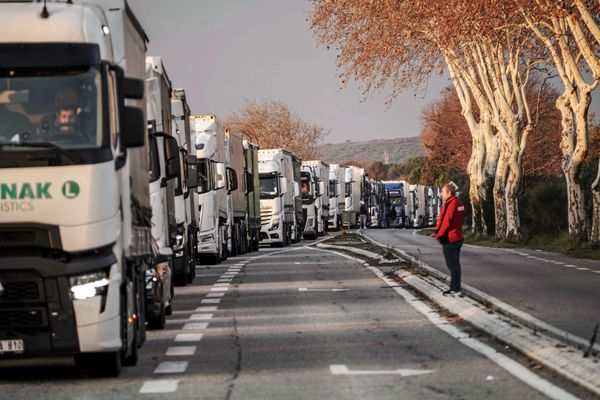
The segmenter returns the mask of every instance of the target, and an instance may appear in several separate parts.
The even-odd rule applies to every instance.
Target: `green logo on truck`
[[[17,184],[15,183],[0,183],[0,200],[33,200],[48,199],[52,198],[49,191],[51,186],[51,182],[39,183],[40,182],[34,184],[30,183]]]
[[[80,192],[80,188],[78,184],[76,182],[72,181],[68,181],[64,183],[62,188],[62,192],[65,197],[69,199],[73,199],[77,197],[78,196]]]

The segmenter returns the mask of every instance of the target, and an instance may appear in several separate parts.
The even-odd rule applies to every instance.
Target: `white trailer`
[[[197,163],[195,144],[195,134],[192,134],[190,123],[190,110],[184,89],[173,89],[171,96],[171,134],[177,141],[181,157],[181,166],[183,173],[180,179],[176,180],[175,195],[175,219],[177,230],[175,237],[175,250],[174,273],[177,285],[184,285],[192,282],[196,274],[196,262],[198,258],[197,249],[199,226],[197,186],[198,186]]]
[[[239,134],[225,128],[227,171],[228,184],[227,189],[229,201],[229,218],[231,249],[231,255],[235,256],[246,252],[247,223],[246,218],[248,213],[245,186],[243,186],[245,165],[243,137]]]
[[[191,129],[195,137],[195,146],[197,159],[199,223],[198,245],[197,250],[201,263],[216,264],[227,258],[229,237],[228,212],[227,183],[225,133],[223,126],[219,123],[214,115],[203,115],[201,116],[191,116],[190,121]]]
[[[261,242],[275,246],[287,246],[294,240],[293,233],[296,228],[296,194],[294,188],[294,157],[292,153],[282,149],[270,149],[266,150],[259,150],[259,176],[261,197],[260,201],[261,217]]]
[[[301,166],[312,168],[316,179],[315,190],[315,198],[314,203],[316,211],[316,217],[317,235],[322,236],[326,234],[328,226],[329,216],[329,166],[330,165],[320,160],[313,160],[309,161],[303,161]]]
[[[329,183],[329,228],[333,230],[341,230],[342,216],[345,204],[344,192],[345,180],[345,167],[341,166],[338,164],[330,164]]]
[[[123,364],[134,365],[145,336],[144,281],[147,260],[152,257],[151,212],[144,98],[146,35],[124,0],[84,0],[71,2],[0,2],[0,70],[11,72],[0,75],[0,105],[10,126],[0,133],[0,233],[1,237],[0,278],[5,298],[0,304],[0,343],[4,349],[0,358],[73,354],[78,365],[86,367],[94,375],[117,376]]]
[[[362,193],[362,177],[364,173],[364,170],[355,166],[347,166],[345,172],[345,205],[343,217],[343,225],[350,227],[357,227],[358,216],[360,209],[360,204]]]
[[[318,189],[318,181],[317,176],[313,167],[308,165],[302,165],[301,170],[301,187],[303,215],[305,223],[303,231],[303,237],[306,239],[316,239],[319,231],[318,225],[318,215],[316,202]]]

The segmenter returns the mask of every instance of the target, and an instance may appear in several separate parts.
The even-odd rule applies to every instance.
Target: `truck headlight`
[[[271,231],[275,231],[279,229],[279,221],[278,221],[274,223],[273,224],[269,230]]]
[[[69,278],[72,296],[76,300],[83,300],[95,297],[96,296],[105,296],[110,282],[108,278],[109,278],[107,271],[100,271],[98,272],[90,273],[72,277]]]

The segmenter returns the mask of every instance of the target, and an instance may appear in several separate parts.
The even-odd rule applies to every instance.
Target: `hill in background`
[[[425,155],[425,151],[421,143],[420,137],[410,137],[408,138],[384,139],[356,142],[347,141],[343,143],[332,144],[328,143],[319,146],[320,158],[324,161],[330,164],[343,163],[350,160],[363,161],[379,161],[384,162],[384,153],[387,149],[389,156],[389,163],[401,163],[412,157],[421,156]]]

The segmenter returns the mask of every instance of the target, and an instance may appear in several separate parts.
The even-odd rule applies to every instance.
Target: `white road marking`
[[[591,271],[591,272],[596,274],[600,274],[600,271]]]
[[[171,393],[176,391],[178,387],[179,380],[153,380],[144,382],[138,393],[144,394],[165,393]]]
[[[565,267],[570,268],[579,268],[575,265],[569,264],[566,264]]]
[[[340,288],[320,289],[316,289],[302,288],[298,288],[298,291],[301,292],[340,292],[347,291],[350,289],[344,288]]]
[[[166,356],[192,356],[195,354],[196,350],[196,346],[172,346],[167,349]]]
[[[218,307],[214,306],[206,306],[202,307],[197,307],[195,310],[195,312],[212,312],[217,311]]]
[[[183,326],[183,330],[204,330],[208,328],[208,323],[204,323],[188,322]]]
[[[177,334],[174,341],[177,342],[198,342],[203,338],[203,334],[201,333],[179,333],[181,334]]]
[[[210,293],[206,295],[206,298],[219,298],[224,296],[226,294],[223,292],[219,293]]]
[[[229,283],[216,283],[212,286],[217,287],[225,287],[229,286]]]
[[[348,367],[342,364],[343,365],[330,365],[330,372],[334,375],[399,375],[404,377],[420,375],[433,373],[433,370],[420,370],[410,369],[384,370],[371,370],[373,371],[364,370],[350,371]]]
[[[218,292],[224,292],[229,290],[228,287],[214,287],[210,289],[211,291]]]
[[[584,271],[590,271],[590,269],[586,267],[578,267],[577,270]]]
[[[162,361],[157,367],[154,371],[155,374],[164,374],[177,373],[181,373],[185,372],[188,366],[188,361]]]
[[[203,299],[202,301],[201,299],[201,304],[219,304],[221,300],[222,299]]]
[[[189,319],[190,320],[196,320],[194,321],[203,320],[209,320],[213,318],[213,314],[192,314]]]

